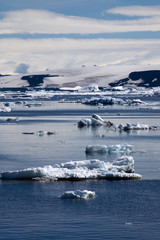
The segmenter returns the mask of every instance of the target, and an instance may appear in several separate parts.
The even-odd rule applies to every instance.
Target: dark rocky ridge
[[[138,87],[147,87],[145,88],[152,87],[156,87],[160,86],[160,70],[151,70],[147,71],[131,72],[128,77],[129,78],[125,78],[109,84],[112,87],[130,85],[130,86],[134,85]]]
[[[43,82],[44,78],[49,77],[59,77],[59,75],[41,74],[43,75],[30,75],[24,76],[20,79],[23,80],[27,80],[29,84],[28,88],[29,87],[37,87],[41,85],[42,83],[43,85]]]

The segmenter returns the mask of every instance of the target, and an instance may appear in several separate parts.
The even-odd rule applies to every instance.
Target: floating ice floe
[[[61,197],[63,199],[86,199],[93,198],[95,197],[95,193],[94,191],[82,190],[77,190],[75,191],[68,191],[64,193]]]
[[[130,100],[130,99],[125,100],[121,98],[105,97],[94,97],[88,100],[83,100],[82,102],[83,104],[92,105],[100,105],[98,104],[105,105],[111,105],[115,104],[122,105],[135,105],[146,104],[145,102],[140,100],[141,99],[134,99]]]
[[[45,181],[70,180],[74,181],[75,180],[100,179],[107,179],[118,180],[125,179],[123,180],[134,179],[140,179],[143,177],[139,174],[134,173],[134,160],[132,156],[122,156],[111,163],[98,160],[72,161],[64,163],[58,164],[54,167],[50,165],[48,166],[33,168],[29,168],[21,170],[13,171],[7,171],[1,173],[1,179],[21,179],[25,180],[25,179]]]
[[[117,144],[115,145],[108,146],[104,145],[91,145],[93,146],[88,145],[86,148],[86,154],[90,154],[91,155],[95,153],[100,154],[107,154],[118,153],[129,154],[134,152],[134,147],[132,145],[124,144]]]
[[[11,108],[9,107],[2,107],[1,109],[0,107],[0,112],[11,112]]]
[[[132,124],[126,123],[128,124],[120,124],[118,127],[119,130],[127,131],[132,130],[147,130],[151,128],[148,124],[139,123],[133,124]]]
[[[136,122],[138,123],[132,124],[128,123],[124,124],[122,123],[118,125],[116,125],[113,123],[109,121],[104,121],[99,115],[95,114],[90,118],[86,118],[82,119],[78,122],[78,126],[79,128],[86,127],[96,127],[101,126],[108,127],[108,129],[113,130],[127,131],[134,130],[160,130],[160,126],[151,126],[147,124]]]
[[[160,127],[158,126],[151,126],[147,124],[136,122],[138,123],[132,124],[128,123],[126,124],[120,124],[117,126],[115,126],[115,128],[121,131],[125,131],[138,130],[160,130]]]
[[[103,126],[101,125],[109,126],[113,126],[113,122],[112,124],[109,120],[108,122],[103,120],[99,115],[95,114],[90,118],[85,118],[79,121],[78,123],[78,127],[80,127],[80,128],[85,126],[89,127],[90,126]]]

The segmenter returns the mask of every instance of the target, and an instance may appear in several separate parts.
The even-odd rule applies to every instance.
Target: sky
[[[51,0],[0,0],[0,74],[8,74],[26,73],[49,70],[81,67],[83,65],[89,66],[98,65],[104,66],[111,65],[120,65],[124,66],[128,64],[135,65],[159,65],[160,61],[160,0],[127,0]]]

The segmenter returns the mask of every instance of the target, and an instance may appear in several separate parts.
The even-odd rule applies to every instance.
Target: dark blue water
[[[135,162],[135,171],[143,176],[142,180],[132,181],[81,181],[71,182],[67,181],[46,183],[30,181],[0,181],[0,240],[15,240],[19,239],[23,240],[72,239],[83,239],[87,240],[96,239],[121,239],[135,239],[158,240],[160,233],[160,147],[160,131],[134,131],[121,133],[107,130],[103,127],[97,128],[92,128],[78,129],[76,123],[83,117],[90,116],[95,113],[99,114],[106,120],[110,120],[116,124],[129,122],[134,123],[139,122],[151,125],[160,125],[160,110],[147,109],[142,111],[134,107],[114,107],[116,106],[102,108],[79,105],[80,104],[61,104],[54,102],[43,102],[42,107],[38,108],[28,109],[18,106],[9,113],[0,113],[0,171],[16,170],[28,167],[37,167],[50,164],[51,165],[72,160],[83,160],[91,158],[97,158],[102,160],[111,161],[117,157],[116,155],[96,156],[89,157],[85,155],[85,149],[86,145],[103,144],[108,145],[124,143],[132,144],[136,151],[133,155]],[[67,200],[59,198],[64,192],[77,189],[82,190],[86,190],[96,191],[96,198],[88,200]],[[40,130],[47,131],[56,131],[55,135],[40,137],[36,135],[24,135],[23,132],[35,132]],[[15,117],[19,115],[19,122],[13,123],[6,122],[6,117]],[[120,111],[121,115],[117,115]]]
[[[0,198],[1,219],[0,230],[0,239],[48,239],[123,239],[159,239],[160,223],[160,202],[159,197],[160,195],[159,180],[152,181],[146,180],[144,181],[100,181],[70,182],[39,183],[27,182],[2,182],[0,186],[1,197]],[[87,189],[96,191],[96,198],[89,200],[66,200],[58,198],[66,189],[70,190],[77,189]]]

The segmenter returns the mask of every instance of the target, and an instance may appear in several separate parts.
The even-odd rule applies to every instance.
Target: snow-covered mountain
[[[62,87],[74,87],[79,86],[83,87],[88,86],[92,84],[97,84],[101,87],[129,86],[148,87],[155,87],[160,86],[160,66],[150,65],[142,66],[134,65],[129,65],[125,66],[119,65],[115,66],[107,66],[109,65],[99,66],[95,65],[90,67],[84,66],[74,69],[47,70],[42,72],[38,72],[18,75],[0,75],[0,88],[10,88],[33,87],[47,88]]]

